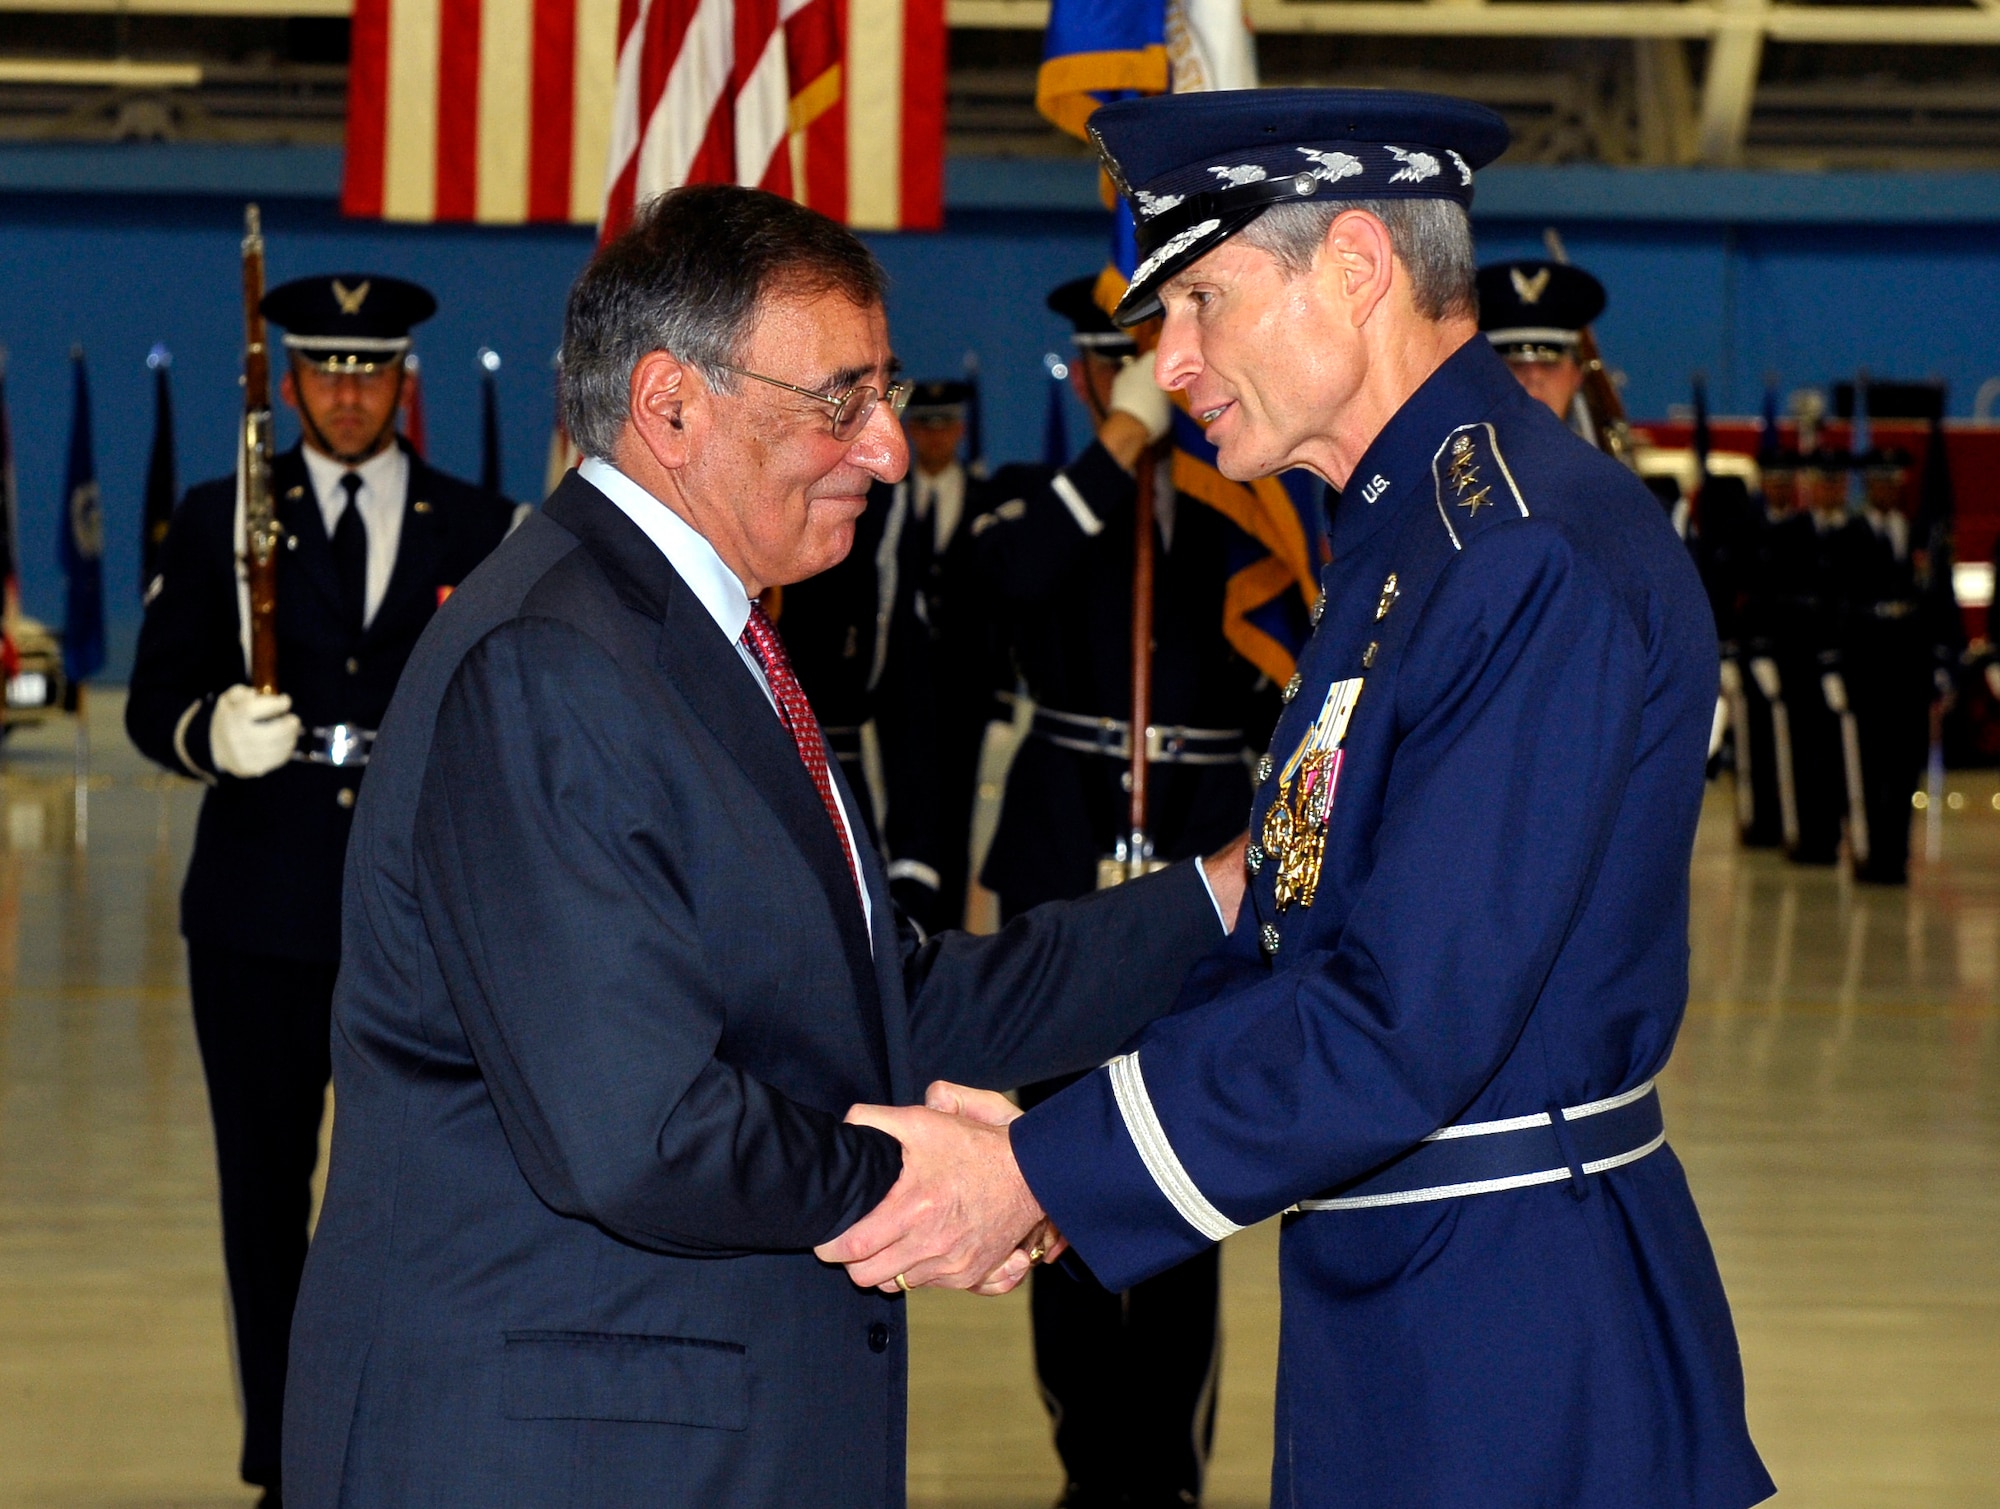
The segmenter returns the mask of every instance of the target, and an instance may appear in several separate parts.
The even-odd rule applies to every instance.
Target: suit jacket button
[[[356,794],[353,788],[343,787],[337,791],[335,799],[338,806],[344,810],[350,810],[355,806]]]
[[[1259,933],[1259,943],[1264,954],[1268,957],[1274,956],[1280,949],[1281,938],[1277,928],[1272,924],[1266,923],[1261,926]]]
[[[354,675],[358,674],[360,667],[360,663],[357,657],[348,657],[345,663],[345,670],[350,675]]]
[[[890,1334],[889,1327],[884,1323],[878,1321],[870,1325],[867,1332],[867,1342],[871,1351],[880,1354],[887,1350]]]
[[[1259,874],[1263,865],[1265,857],[1264,851],[1260,844],[1252,842],[1246,847],[1245,862],[1248,873],[1253,876]]]
[[[1255,773],[1257,784],[1261,785],[1269,780],[1275,768],[1273,758],[1267,753],[1258,760]]]
[[[1296,697],[1302,686],[1302,675],[1295,671],[1288,680],[1283,688],[1282,697],[1283,702],[1288,704]]]

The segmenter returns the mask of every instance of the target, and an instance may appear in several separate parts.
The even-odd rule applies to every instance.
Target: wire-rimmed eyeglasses
[[[835,438],[844,442],[853,440],[867,423],[878,403],[887,403],[892,414],[900,418],[909,400],[913,385],[910,381],[892,381],[884,392],[871,385],[858,385],[834,394],[822,393],[745,369],[722,365],[721,370],[762,382],[800,395],[832,407],[832,431]]]

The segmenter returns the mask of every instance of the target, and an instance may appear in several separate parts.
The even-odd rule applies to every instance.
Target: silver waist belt
[[[1244,736],[1241,729],[1211,729],[1172,725],[1149,725],[1144,733],[1148,763],[1191,765],[1224,765],[1243,762]],[[1059,747],[1087,754],[1128,761],[1131,755],[1129,720],[1078,715],[1037,707],[1031,729],[1035,736]]]
[[[1354,1210],[1432,1201],[1574,1180],[1580,1188],[1584,1178],[1643,1159],[1666,1143],[1659,1098],[1653,1080],[1631,1090],[1587,1104],[1487,1122],[1457,1124],[1438,1131],[1381,1170],[1297,1204],[1298,1212]]]
[[[345,723],[312,727],[303,733],[291,757],[292,761],[340,767],[368,765],[377,731]]]

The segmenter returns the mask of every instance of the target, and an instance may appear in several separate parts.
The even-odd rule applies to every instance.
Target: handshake
[[[1066,1246],[1024,1181],[1012,1152],[1007,1126],[1022,1112],[1000,1094],[938,1081],[929,1087],[923,1107],[854,1106],[845,1120],[889,1133],[903,1144],[903,1167],[898,1181],[872,1212],[814,1251],[824,1261],[843,1264],[856,1284],[892,1292],[930,1285],[996,1296],[1013,1290],[1037,1262],[1052,1261]]]

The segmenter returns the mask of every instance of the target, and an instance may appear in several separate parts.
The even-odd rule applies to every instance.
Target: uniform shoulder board
[[[1463,549],[1468,538],[1497,519],[1529,516],[1529,509],[1498,444],[1494,426],[1487,421],[1459,426],[1448,434],[1434,455],[1432,466],[1438,511],[1454,549]]]

